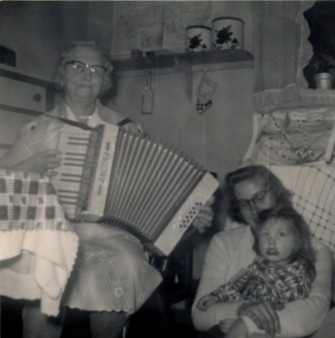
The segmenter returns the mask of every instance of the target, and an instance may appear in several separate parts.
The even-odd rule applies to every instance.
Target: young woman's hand
[[[211,206],[214,202],[215,199],[213,195],[208,202],[204,205],[203,206],[196,218],[193,220],[192,225],[201,233],[205,233],[206,229],[210,227],[214,216],[214,213],[211,207]]]
[[[252,319],[257,326],[260,330],[264,330],[267,335],[274,337],[276,333],[280,333],[280,323],[278,315],[276,309],[270,302],[266,301],[261,303],[243,303],[240,307],[238,311],[238,317],[244,316],[242,315],[247,316]]]
[[[217,302],[216,297],[212,295],[206,295],[202,297],[201,297],[199,301],[198,300],[197,308],[202,311],[206,311],[209,307]]]
[[[233,324],[228,332],[225,336],[225,338],[248,338],[249,335],[247,327],[242,319],[237,319]],[[220,324],[220,329],[223,333],[224,331],[222,327],[221,329],[221,321]]]
[[[221,331],[221,332],[225,333],[225,334],[229,332],[230,329],[234,323],[237,319],[235,318],[227,318],[223,320],[220,320],[219,327]]]
[[[63,153],[59,150],[53,149],[48,149],[36,154],[33,156],[17,164],[12,166],[8,169],[18,170],[22,171],[39,173],[40,174],[50,176],[54,176],[58,173],[52,170],[61,165],[61,157],[57,157]]]

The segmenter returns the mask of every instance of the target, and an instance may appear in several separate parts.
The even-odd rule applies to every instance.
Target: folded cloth
[[[35,173],[29,173],[0,170],[0,235],[1,285],[0,294],[17,299],[41,299],[41,312],[56,317],[59,311],[60,300],[66,284],[72,270],[78,250],[78,238],[71,224],[65,217],[64,211],[59,203],[54,189],[48,178]]]

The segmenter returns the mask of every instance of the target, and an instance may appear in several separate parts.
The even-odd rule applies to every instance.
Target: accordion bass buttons
[[[190,225],[198,214],[203,205],[208,201],[220,184],[210,173],[206,173],[204,176],[191,193],[164,230],[154,244],[163,254],[168,255],[170,254],[176,244]]]
[[[202,206],[206,201],[203,196],[197,195],[195,196],[193,195],[191,200],[188,200],[186,205],[184,205],[170,222],[155,243],[156,247],[160,249],[165,255],[169,255],[172,250],[176,244],[180,239],[192,223],[195,218],[198,214]]]
[[[179,224],[179,228],[184,229],[184,228],[188,228],[191,223],[192,223],[194,219],[197,215],[200,209],[203,205],[203,203],[199,201],[197,201],[196,203],[195,201],[195,206],[193,206],[186,212],[184,217]]]

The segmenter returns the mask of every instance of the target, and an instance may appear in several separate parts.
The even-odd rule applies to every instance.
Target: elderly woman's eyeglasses
[[[250,206],[251,204],[251,202],[258,205],[263,203],[267,194],[271,189],[272,188],[267,188],[267,189],[259,191],[250,199],[245,199],[237,200],[237,202],[240,208],[245,208]]]
[[[99,77],[100,77],[106,72],[107,68],[101,65],[89,65],[77,60],[72,60],[65,63],[65,66],[70,65],[71,65],[71,68],[75,73],[80,74],[84,73],[86,69],[89,69],[90,73],[91,71],[92,76]]]

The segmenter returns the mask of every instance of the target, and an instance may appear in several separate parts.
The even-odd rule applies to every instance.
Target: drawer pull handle
[[[40,94],[38,93],[34,95],[33,98],[35,101],[40,102],[42,98]]]

